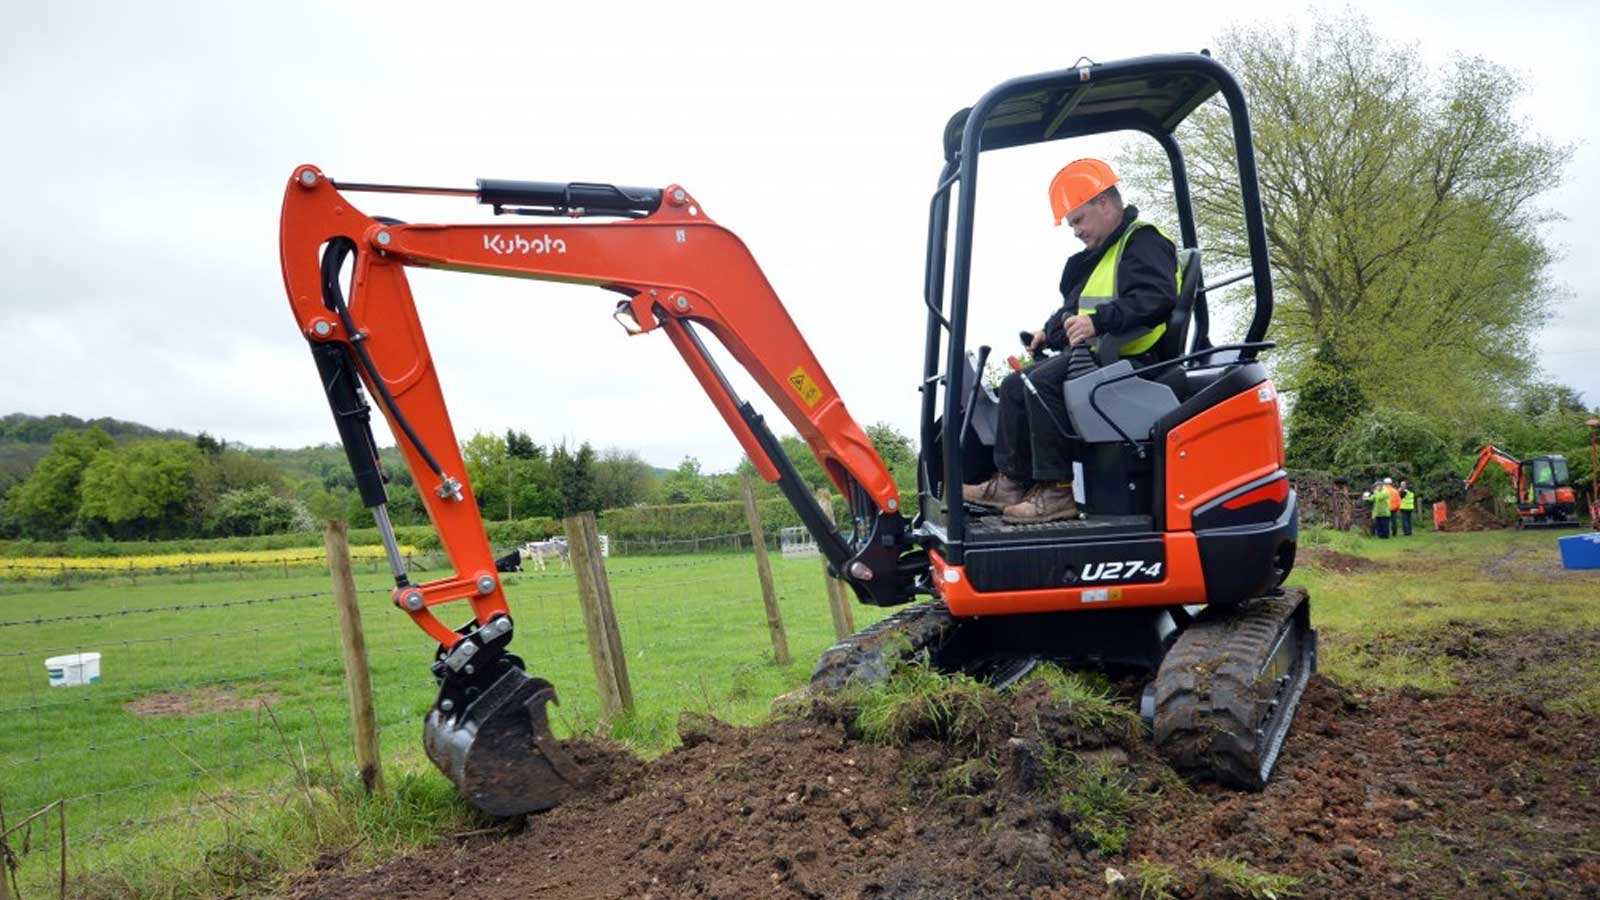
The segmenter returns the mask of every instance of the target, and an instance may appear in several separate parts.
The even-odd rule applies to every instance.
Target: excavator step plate
[[[462,709],[445,711],[437,701],[423,727],[425,753],[475,807],[492,816],[512,816],[546,810],[559,804],[582,786],[583,775],[550,732],[546,704],[557,701],[553,685],[513,667],[509,669]]]

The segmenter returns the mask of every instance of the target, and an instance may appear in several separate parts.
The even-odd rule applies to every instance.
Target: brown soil
[[[515,834],[446,843],[368,871],[311,873],[288,889],[295,900],[439,898],[862,898],[1135,897],[1163,865],[1171,868],[1170,897],[1197,900],[1245,896],[1194,864],[1205,857],[1243,860],[1260,872],[1292,875],[1304,897],[1600,897],[1600,719],[1554,711],[1544,703],[1564,686],[1535,674],[1548,660],[1595,658],[1600,633],[1531,634],[1459,627],[1418,650],[1445,653],[1458,665],[1462,691],[1436,697],[1409,690],[1354,693],[1318,676],[1307,691],[1272,785],[1257,795],[1182,784],[1139,736],[1077,728],[1037,683],[990,702],[963,726],[925,729],[903,750],[852,739],[836,711],[747,729],[699,719],[682,723],[684,746],[647,763],[613,752],[587,795],[549,813],[530,817]],[[1089,822],[1060,803],[1066,786],[1045,776],[1039,749],[1046,742],[1068,749],[1076,763],[1091,759],[1135,800],[1124,850],[1105,854]],[[1108,888],[1108,868],[1128,877]],[[1545,695],[1523,687],[1544,681]]]
[[[1296,553],[1296,564],[1307,564],[1336,574],[1351,574],[1378,570],[1386,568],[1385,564],[1366,558],[1322,547],[1302,547]]]
[[[238,686],[224,686],[162,692],[143,695],[125,704],[127,710],[140,716],[167,717],[189,717],[222,712],[256,709],[262,702],[270,704],[277,701],[278,695],[270,693],[253,693],[247,696],[240,695]]]
[[[1513,524],[1495,512],[1492,498],[1485,489],[1474,485],[1468,492],[1465,498],[1449,501],[1447,505],[1448,516],[1437,528],[1442,532],[1458,532],[1492,530],[1507,528]]]

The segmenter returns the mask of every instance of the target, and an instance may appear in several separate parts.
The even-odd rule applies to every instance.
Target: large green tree
[[[201,452],[188,440],[143,440],[97,453],[82,474],[79,520],[89,532],[124,539],[165,538],[193,534],[191,503]]]
[[[112,438],[96,426],[85,431],[58,431],[51,440],[51,450],[37,464],[26,480],[16,485],[7,495],[7,510],[23,536],[39,538],[59,537],[69,531],[77,520],[82,501],[81,486],[85,472],[98,453],[111,451],[114,445]]]
[[[613,447],[602,452],[594,463],[594,468],[597,502],[602,509],[622,508],[656,501],[659,487],[653,468],[637,452]]]
[[[1501,405],[1532,370],[1532,339],[1559,293],[1546,274],[1551,252],[1543,227],[1554,217],[1538,200],[1561,179],[1571,151],[1536,134],[1515,110],[1527,87],[1516,72],[1483,58],[1459,56],[1440,68],[1430,67],[1415,47],[1391,43],[1360,16],[1323,12],[1306,33],[1287,26],[1243,26],[1223,32],[1215,53],[1242,81],[1250,108],[1277,301],[1272,338],[1280,343],[1276,362],[1290,389],[1301,387],[1307,365],[1327,353],[1357,376],[1369,402],[1463,420]],[[1246,265],[1249,259],[1228,113],[1220,95],[1207,102],[1180,128],[1207,271],[1214,277]],[[1138,190],[1169,184],[1165,155],[1148,145],[1124,158],[1125,179]],[[1228,296],[1244,306],[1250,297],[1240,289]]]

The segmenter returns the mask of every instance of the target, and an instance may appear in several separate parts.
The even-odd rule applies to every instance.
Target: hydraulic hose
[[[364,345],[365,337],[357,330],[349,313],[339,281],[340,271],[347,256],[357,248],[355,242],[348,238],[340,236],[329,241],[322,257],[321,266],[322,291],[324,305],[338,316],[350,338],[350,345],[354,350],[361,366],[397,424],[427,465],[442,481],[442,496],[449,494],[452,481],[411,426],[386,386]]]

